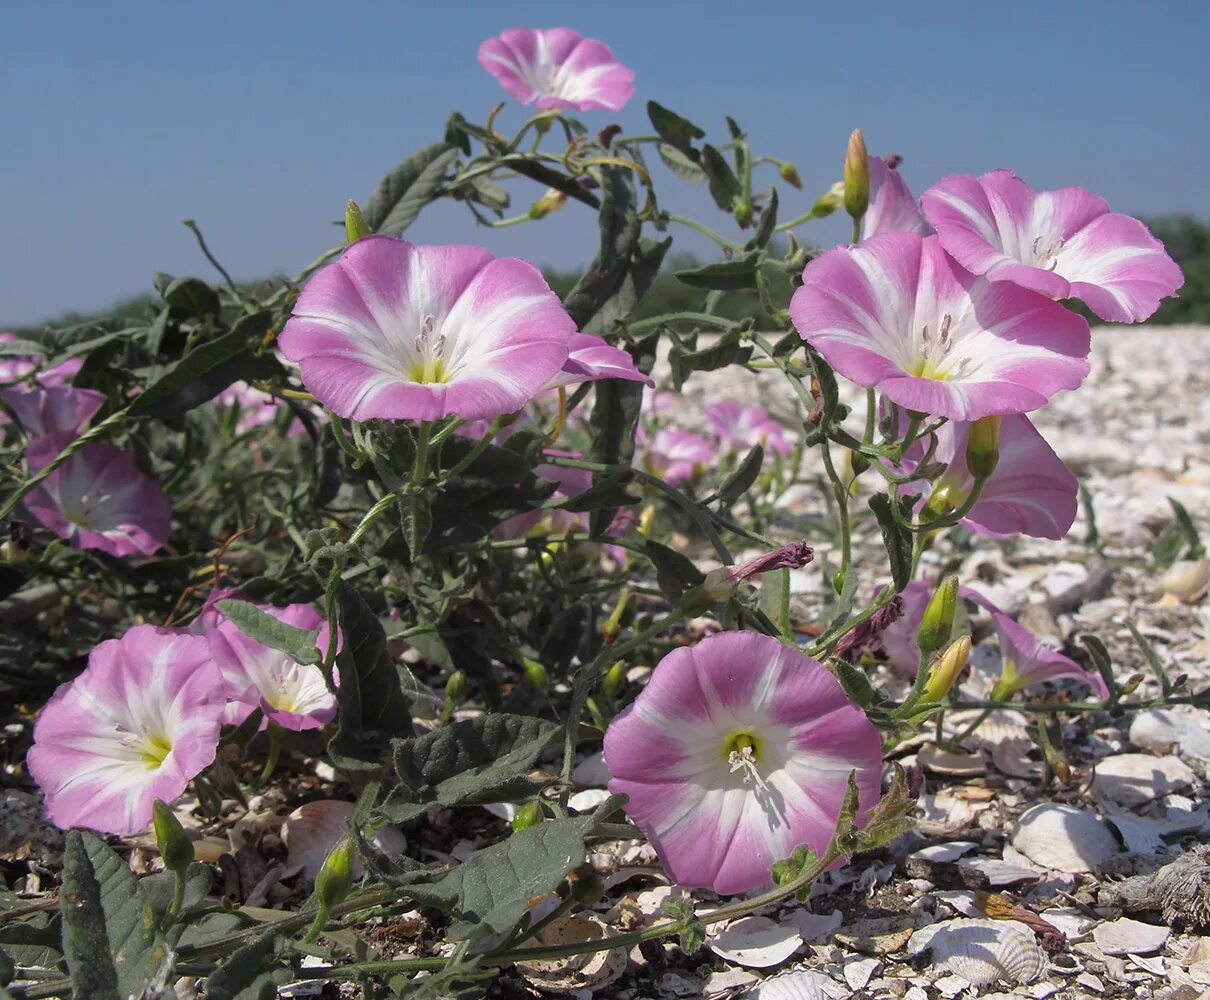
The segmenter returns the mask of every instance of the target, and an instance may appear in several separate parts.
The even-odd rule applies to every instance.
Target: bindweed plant
[[[802,892],[837,859],[883,845],[909,828],[913,802],[894,749],[958,709],[976,709],[959,742],[997,707],[1048,715],[1210,700],[1163,674],[1161,699],[1134,699],[1098,640],[1087,636],[1087,667],[1047,646],[964,581],[921,579],[922,554],[949,532],[1061,539],[1076,518],[1080,486],[1026,416],[1088,375],[1089,324],[1062,302],[1075,297],[1108,321],[1141,322],[1181,285],[1180,272],[1145,227],[1081,188],[1035,193],[1009,171],[943,178],[915,201],[890,159],[869,154],[859,131],[836,161],[843,178],[795,215],[801,181],[795,166],[756,149],[733,118],[719,138],[652,100],[648,135],[576,116],[619,110],[633,95],[632,75],[603,44],[568,31],[513,30],[484,43],[478,58],[515,100],[538,108],[514,130],[503,130],[501,104],[480,124],[454,113],[442,137],[396,165],[366,201],[346,206],[345,239],[295,278],[236,284],[189,224],[223,281],[156,275],[160,304],[146,320],[106,319],[0,344],[6,461],[2,487],[5,686],[11,698],[44,701],[24,761],[66,843],[58,919],[40,927],[48,961],[6,963],[12,996],[156,996],[182,977],[205,978],[206,997],[266,996],[289,979],[354,980],[400,993],[455,994],[512,962],[586,954],[667,936],[700,945],[702,922],[686,899],[645,929],[573,943],[541,944],[541,929],[597,902],[600,880],[585,860],[619,841],[646,841],[672,881],[727,896],[770,888],[712,910],[712,924]],[[170,806],[223,827],[251,793],[296,783],[299,761],[351,804],[315,874],[312,901],[271,917],[212,888]],[[475,247],[412,245],[403,236],[422,210],[440,200],[460,201],[484,227],[538,224],[554,211],[596,213],[600,236],[591,265],[561,300],[533,265]],[[415,843],[438,813],[497,802],[520,804],[510,830],[466,859],[388,847],[381,830],[397,826]],[[710,398],[698,427],[678,423],[678,395],[705,372],[777,372],[797,407],[788,421],[738,399]],[[699,309],[635,318],[640,302],[686,228],[715,243],[719,258],[675,274],[701,297]],[[424,906],[446,943],[402,960],[379,955],[361,932],[370,922]],[[1004,672],[979,701],[958,693],[977,614],[998,634]],[[139,881],[100,834],[132,838],[154,825],[168,871]],[[667,211],[656,190],[657,163],[666,180],[703,186],[722,220],[708,224]],[[576,764],[603,749],[610,797],[575,805]],[[791,598],[792,578],[815,558],[828,594],[807,619]],[[839,212],[852,218],[852,242],[823,252],[809,242],[811,221]],[[875,523],[886,554],[878,573],[857,562],[854,536]],[[788,517],[794,492],[819,493],[827,516]],[[734,299],[757,305],[769,323],[727,317]],[[1061,678],[1085,689],[1083,702],[1054,687],[1029,691]],[[1048,762],[1062,759],[1041,724]]]

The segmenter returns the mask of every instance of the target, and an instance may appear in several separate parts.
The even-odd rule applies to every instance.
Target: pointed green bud
[[[346,836],[329,853],[316,877],[314,890],[317,901],[324,910],[341,902],[346,898],[352,887],[354,878],[353,871],[355,856],[355,847],[351,837]]]
[[[957,576],[951,575],[943,580],[934,593],[927,604],[917,631],[917,644],[920,650],[926,657],[939,650],[949,641],[953,626],[957,603],[959,585]]]
[[[799,174],[795,166],[791,163],[783,161],[779,165],[779,173],[782,179],[796,189],[802,190],[802,182]]]
[[[987,479],[994,471],[998,463],[999,455],[998,448],[1002,418],[998,415],[990,415],[974,421],[969,428],[966,452],[967,466],[972,475],[979,479]]]
[[[844,206],[849,215],[856,220],[861,219],[867,211],[869,199],[869,169],[868,154],[861,129],[856,129],[851,134],[844,163]]]
[[[972,644],[970,635],[964,635],[950,644],[931,666],[921,696],[923,702],[940,702],[948,693],[953,686],[962,670],[968,662]]]
[[[544,692],[548,689],[549,683],[548,671],[541,662],[528,658],[523,658],[522,662],[525,679],[529,685],[537,691]]]
[[[350,244],[372,233],[372,231],[366,222],[357,203],[351,199],[346,202],[345,222],[346,242]]]
[[[194,861],[195,849],[175,814],[163,801],[156,799],[153,805],[153,826],[161,857],[167,870],[177,873],[183,872]]]
[[[543,822],[545,817],[541,807],[537,800],[531,800],[518,808],[512,820],[512,827],[515,833]]]
[[[924,508],[925,513],[932,519],[946,516],[958,508],[962,502],[960,496],[961,490],[952,482],[943,479],[936,484]]]
[[[615,697],[623,688],[626,682],[626,668],[620,663],[615,663],[606,673],[601,683],[601,690],[608,697]]]
[[[459,670],[452,672],[447,680],[445,688],[446,697],[452,704],[462,700],[466,696],[468,689],[468,683],[465,674]]]
[[[746,198],[742,198],[736,205],[733,214],[737,223],[741,228],[745,228],[751,223],[754,216],[754,207],[750,199]]]

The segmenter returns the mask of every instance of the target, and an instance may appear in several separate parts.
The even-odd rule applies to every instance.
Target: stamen
[[[741,749],[733,750],[728,754],[728,762],[730,766],[730,773],[743,772],[743,783],[748,784],[755,784],[757,788],[764,789],[766,784],[759,772],[754,751],[752,745],[744,745]]]

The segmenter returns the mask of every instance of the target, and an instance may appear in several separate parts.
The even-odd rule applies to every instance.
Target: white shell
[[[1097,946],[1107,955],[1143,955],[1160,950],[1167,941],[1170,931],[1168,927],[1149,924],[1128,918],[1121,918],[1098,925],[1093,931],[1093,938]]]
[[[1205,558],[1196,560],[1184,560],[1176,562],[1163,574],[1160,580],[1160,587],[1165,594],[1170,594],[1185,603],[1195,603],[1206,594],[1210,581],[1210,565]]]
[[[1153,709],[1138,713],[1131,722],[1129,733],[1130,742],[1141,749],[1162,754],[1169,753],[1174,747],[1182,756],[1210,759],[1210,712],[1185,706],[1175,706],[1169,709]]]
[[[974,985],[987,985],[999,982],[1026,984],[1038,979],[1048,967],[1047,955],[1035,942],[1032,932],[1015,922],[990,920],[956,919],[941,925],[933,934],[929,943],[935,967],[959,976]]]
[[[1195,780],[1194,772],[1176,756],[1157,757],[1147,754],[1128,753],[1108,757],[1097,764],[1091,788],[1092,795],[1096,798],[1129,807],[1142,806],[1161,796],[1191,786]]]
[[[836,983],[824,974],[810,970],[796,969],[772,977],[755,986],[742,995],[743,1000],[835,1000],[850,995],[850,991]]]
[[[1087,873],[1093,871],[1119,851],[1118,843],[1103,820],[1094,814],[1066,804],[1042,803],[1027,810],[1020,818],[1011,845],[1031,860],[1048,869],[1072,873]]]
[[[764,916],[748,916],[730,923],[720,933],[708,935],[706,946],[721,957],[740,965],[752,968],[765,968],[779,965],[796,952],[804,943],[796,927],[791,924],[780,924]]]
[[[288,860],[291,865],[302,865],[305,878],[314,880],[328,854],[347,833],[347,822],[355,810],[355,804],[339,800],[323,799],[307,803],[290,813],[282,827],[281,836],[288,849]],[[402,854],[406,848],[406,842],[402,833],[395,827],[387,826],[378,830],[371,839],[372,843],[387,854]],[[354,877],[359,878],[362,873],[360,860],[354,862]]]
[[[614,983],[625,971],[627,958],[624,950],[618,948],[591,953],[560,958],[516,962],[516,968],[529,982],[547,991],[567,993],[600,989]],[[555,919],[538,933],[534,946],[558,945],[602,940],[610,935],[604,922],[596,914],[582,913]]]

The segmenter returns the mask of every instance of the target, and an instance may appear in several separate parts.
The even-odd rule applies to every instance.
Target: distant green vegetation
[[[1151,321],[1160,324],[1210,323],[1210,223],[1188,214],[1150,218],[1146,220],[1152,231],[1166,246],[1185,274],[1185,284],[1176,299],[1166,300]],[[671,258],[641,303],[638,312],[639,318],[677,311],[703,311],[708,293],[677,281],[674,271],[696,267],[701,263],[691,255],[680,254]],[[159,297],[148,294],[126,298],[110,309],[93,313],[67,313],[43,325],[54,328],[107,320],[148,317],[158,309]],[[759,328],[771,323],[753,292],[733,292],[725,295],[709,310],[734,320],[753,316]],[[566,294],[576,282],[579,273],[547,271],[547,278],[553,289],[561,295]],[[785,278],[774,279],[772,290],[774,301],[786,301]],[[35,335],[43,327],[29,328],[6,327],[19,335]]]

